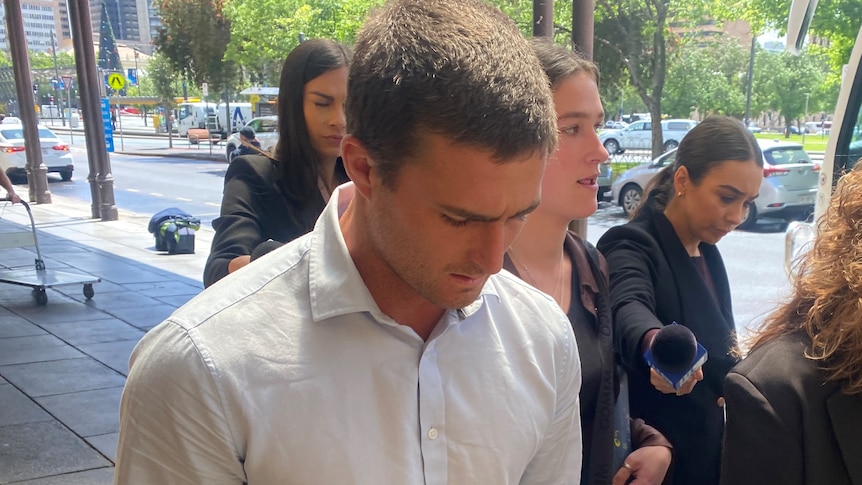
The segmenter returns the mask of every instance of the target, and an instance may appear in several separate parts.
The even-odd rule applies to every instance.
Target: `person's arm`
[[[761,485],[766,484],[803,485],[805,477],[803,452],[800,433],[795,433],[785,420],[773,408],[768,397],[762,394],[754,384],[741,374],[731,372],[725,379],[725,395],[727,416],[723,449],[721,473],[721,485]]]
[[[170,322],[156,327],[145,335],[132,353],[129,373],[120,403],[120,431],[116,458],[115,483],[126,485],[177,485],[184,484],[239,485],[247,481],[240,456],[216,381],[196,342],[178,325]]]
[[[205,266],[203,282],[205,287],[210,286],[228,274],[239,269],[250,261],[250,255],[256,246],[267,239],[263,233],[263,222],[261,218],[265,212],[264,203],[265,183],[244,158],[236,158],[230,165],[226,174],[220,217],[212,222],[215,231],[210,254]]]
[[[628,456],[625,461],[632,469],[622,468],[615,473],[613,484],[615,485],[628,483],[630,476],[634,476],[638,481],[634,483],[646,485],[658,485],[662,483],[666,476],[672,460],[672,445],[659,431],[648,425],[641,419],[631,419],[631,438],[633,450]]]
[[[21,201],[20,197],[15,192],[13,184],[4,170],[0,170],[0,184],[6,192],[8,197],[12,203],[20,203]]]
[[[556,360],[561,370],[556,389],[557,403],[553,419],[543,440],[521,479],[520,483],[535,485],[566,485],[576,483],[580,480],[583,449],[580,422],[580,409],[579,394],[582,380],[579,354],[573,333],[568,333],[567,343],[561,344],[559,355]],[[567,318],[560,312],[561,324],[570,332],[571,327]]]

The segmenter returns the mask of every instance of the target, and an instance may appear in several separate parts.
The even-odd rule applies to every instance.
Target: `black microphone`
[[[253,251],[250,260],[253,261],[278,248],[284,245],[282,244],[284,243],[270,239],[259,244]]]
[[[649,365],[660,375],[664,378],[677,390],[707,361],[706,349],[698,343],[693,333],[685,326],[674,323],[661,328],[655,335],[644,357]]]

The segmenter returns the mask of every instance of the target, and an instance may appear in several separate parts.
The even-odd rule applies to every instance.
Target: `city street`
[[[159,148],[168,148],[167,138],[163,136],[124,135],[123,143],[126,151],[142,150],[154,152],[152,156],[137,156],[112,153],[111,158],[117,208],[141,214],[152,214],[165,208],[175,206],[201,218],[202,224],[209,227],[213,218],[217,217],[220,205],[224,173],[227,165],[220,161],[208,161],[158,155]],[[742,335],[762,321],[768,313],[789,290],[789,283],[783,269],[784,233],[785,225],[782,221],[762,219],[753,231],[735,231],[724,238],[719,244],[728,270],[733,298],[737,327]],[[55,175],[49,176],[51,192],[90,201],[90,189],[86,179],[87,169],[83,134],[75,131],[73,150],[76,162],[75,176],[71,182],[61,182]],[[588,239],[594,243],[610,227],[625,223],[625,218],[620,207],[609,202],[601,202],[596,214],[590,218],[588,226]],[[139,117],[122,116],[125,130],[137,133],[147,129]],[[174,141],[174,147],[182,147],[193,153],[209,151],[206,145],[188,148],[186,139],[177,137]],[[115,135],[115,147],[120,150],[120,135]],[[69,135],[57,128],[56,132],[66,139]],[[215,146],[212,153],[221,153],[222,147]]]

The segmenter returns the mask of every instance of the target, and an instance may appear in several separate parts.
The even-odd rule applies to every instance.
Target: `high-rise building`
[[[49,52],[52,48],[52,33],[62,32],[59,4],[57,0],[22,0],[21,7],[25,34],[28,49],[37,52]],[[5,51],[9,52],[6,27],[6,13],[4,4],[0,4],[0,45]]]
[[[91,23],[93,27],[95,40],[98,41],[98,28],[101,11],[101,3],[105,3],[116,40],[136,44],[142,47],[149,46],[152,41],[150,0],[89,0]]]

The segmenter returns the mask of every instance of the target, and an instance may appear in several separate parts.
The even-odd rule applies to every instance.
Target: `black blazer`
[[[629,375],[631,414],[648,422],[662,433],[674,447],[674,475],[670,483],[682,485],[702,485],[717,484],[724,422],[723,410],[716,403],[723,394],[724,377],[736,361],[728,354],[734,342],[734,326],[728,280],[721,256],[715,246],[701,242],[700,251],[709,270],[718,299],[717,303],[676,234],[671,224],[661,211],[648,205],[635,220],[607,231],[599,241],[598,248],[608,260],[616,340],[621,360]],[[656,391],[649,381],[649,370],[641,352],[641,338],[650,329],[659,328],[673,322],[687,326],[710,354],[704,368],[704,381],[697,384],[691,394],[684,396],[666,395]]]
[[[258,155],[237,157],[231,162],[225,175],[224,189],[220,217],[212,221],[215,232],[210,254],[204,270],[204,286],[208,287],[228,274],[228,264],[236,257],[250,254],[260,244],[270,239],[286,243],[310,231],[325,206],[323,196],[316,192],[314,200],[304,204],[289,200],[284,196],[275,183],[276,174],[274,163],[271,159]]]
[[[730,372],[726,380],[727,423],[722,470],[722,485],[762,485],[769,484],[794,485],[862,485],[862,397],[843,395],[838,382],[825,383],[825,373],[818,368],[817,363],[802,356],[811,339],[803,332],[778,338],[755,350]]]

